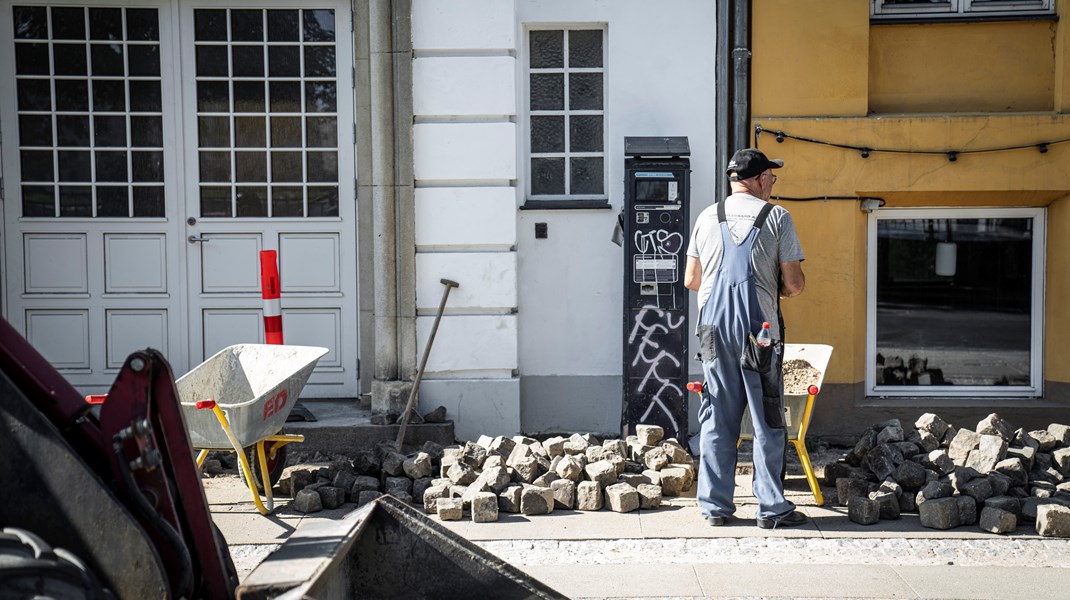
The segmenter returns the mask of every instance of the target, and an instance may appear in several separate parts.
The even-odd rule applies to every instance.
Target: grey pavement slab
[[[780,565],[750,564],[746,565],[693,565],[701,586],[703,596],[712,598],[731,597],[795,598],[800,597],[822,597],[884,599],[911,599],[919,597],[892,568],[879,565],[852,566],[847,570],[842,566],[792,564]]]
[[[977,567],[938,567],[898,566],[893,569],[921,598],[937,600],[950,599],[1003,600],[1013,598],[1027,598],[1031,600],[1065,600],[1070,597],[1070,566],[1064,568],[999,567],[995,566]]]
[[[701,597],[705,595],[695,570],[691,565],[660,565],[655,568],[649,564],[639,566],[632,564],[626,565],[611,564],[580,567],[566,565],[520,566],[521,570],[548,585],[569,598],[654,598],[677,597]]]

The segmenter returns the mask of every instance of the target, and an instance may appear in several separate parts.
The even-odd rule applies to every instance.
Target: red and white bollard
[[[283,336],[280,293],[280,281],[277,263],[277,252],[273,250],[260,251],[261,280],[262,284],[263,314],[265,330],[265,340],[267,344],[283,345]]]

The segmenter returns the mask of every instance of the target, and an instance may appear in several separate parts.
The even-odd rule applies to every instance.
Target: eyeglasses
[[[770,176],[771,180],[771,184],[775,184],[777,180],[777,175],[774,174],[770,172],[768,172]]]

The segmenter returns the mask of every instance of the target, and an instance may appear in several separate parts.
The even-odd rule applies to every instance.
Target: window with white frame
[[[334,9],[210,9],[194,9],[194,32],[196,59],[198,146],[201,216],[213,217],[337,217],[339,208],[338,132],[335,15]]]
[[[528,31],[527,76],[528,104],[528,198],[532,200],[605,200],[605,29],[577,27],[561,29],[532,29]]]
[[[19,168],[22,217],[69,218],[100,217],[152,218],[164,216],[162,106],[159,15],[156,8],[13,6]]]
[[[877,396],[1039,396],[1042,392],[1043,275],[1044,271],[1044,210],[1040,208],[980,208],[976,209],[884,209],[871,214],[869,223],[867,329],[867,394]]]
[[[876,19],[920,18],[981,17],[1008,17],[1028,15],[1046,15],[1054,13],[1053,0],[872,0],[871,14]]]

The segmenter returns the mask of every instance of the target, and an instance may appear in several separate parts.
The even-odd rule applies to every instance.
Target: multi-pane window
[[[997,17],[1053,14],[1054,8],[1052,0],[872,0],[871,13],[874,18],[883,19],[910,18],[936,18],[969,16],[973,17],[986,16]]]
[[[528,74],[529,106],[529,198],[536,199],[605,198],[605,59],[604,29],[578,29],[529,30]]]
[[[194,23],[197,90],[199,195],[201,217],[338,217],[339,174],[335,14],[333,10],[196,9]]]
[[[13,6],[21,207],[23,217],[161,217],[165,214],[159,17],[157,9]]]
[[[876,238],[870,249],[870,393],[877,395],[955,394],[961,392],[985,395],[1038,395],[1040,383],[1041,324],[1043,283],[1043,213],[1041,209],[895,209],[879,211],[870,227]]]

